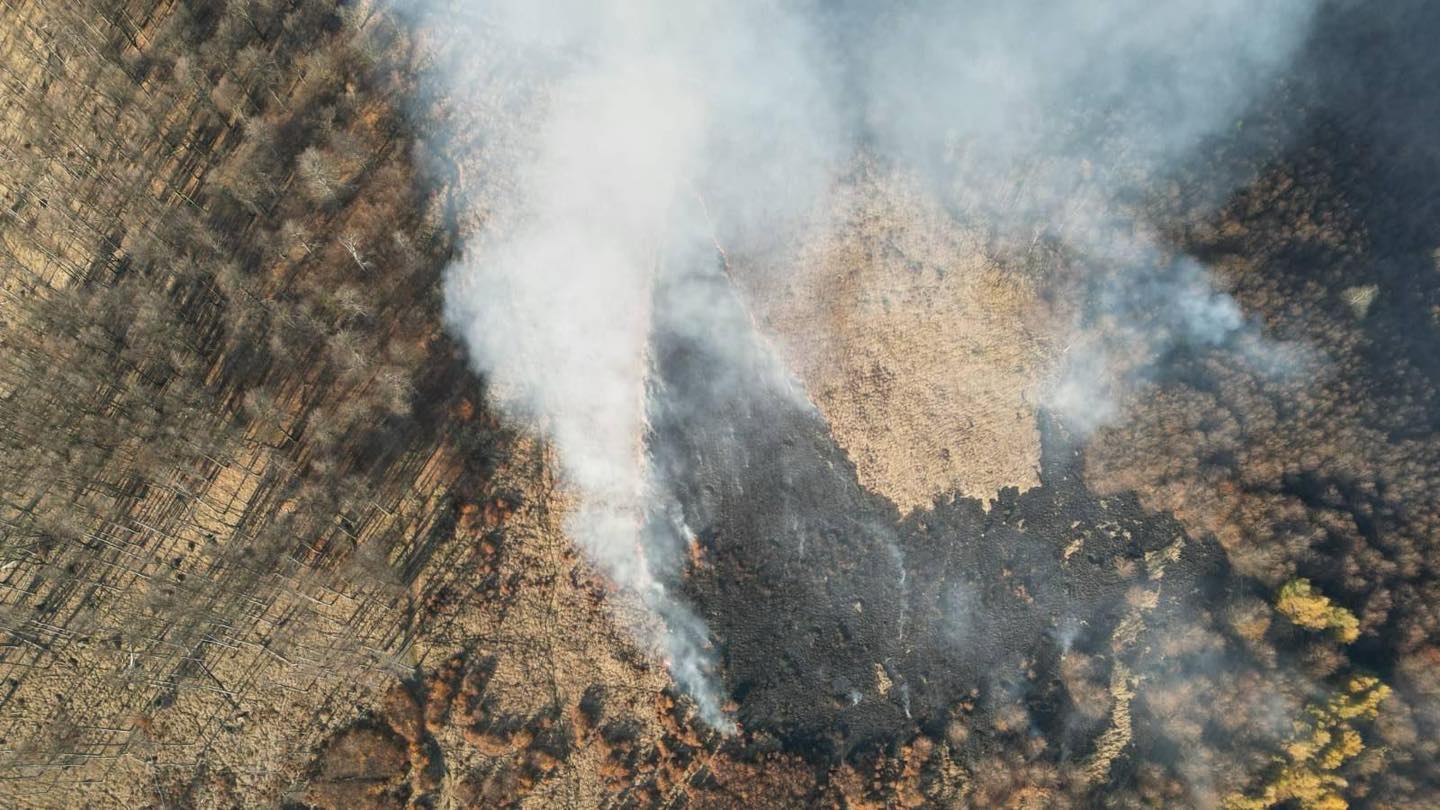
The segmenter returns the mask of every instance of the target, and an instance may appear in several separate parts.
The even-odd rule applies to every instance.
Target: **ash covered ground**
[[[718,656],[744,729],[821,758],[843,758],[859,746],[883,746],[921,728],[943,735],[952,705],[969,698],[980,704],[1020,697],[1030,711],[1036,734],[1053,735],[1067,748],[1085,748],[1084,729],[1071,727],[1056,668],[1066,652],[1104,653],[1127,610],[1126,592],[1135,582],[1125,574],[1172,547],[1177,554],[1165,573],[1166,601],[1208,603],[1223,594],[1223,556],[1213,544],[1185,541],[1182,526],[1164,516],[1145,514],[1133,497],[1100,498],[1084,489],[1079,452],[1058,426],[1047,428],[1040,487],[1006,491],[988,508],[977,499],[950,497],[902,519],[894,504],[858,485],[854,466],[834,442],[820,414],[777,375],[771,351],[756,339],[730,355],[718,355],[684,335],[698,326],[691,320],[678,330],[662,327],[656,339],[657,382],[666,406],[652,414],[652,448],[680,503],[698,549],[684,586],[719,642]],[[731,322],[697,328],[737,329],[748,323],[739,298],[721,291],[708,317]],[[717,270],[672,282],[725,288],[729,281]]]

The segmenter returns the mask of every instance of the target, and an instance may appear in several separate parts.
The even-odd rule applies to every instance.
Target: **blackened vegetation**
[[[1238,790],[1280,805],[1346,799],[1391,807],[1424,806],[1440,776],[1440,646],[1437,336],[1440,157],[1429,134],[1440,106],[1439,7],[1405,0],[1388,6],[1329,3],[1299,70],[1176,185],[1178,200],[1144,197],[1179,249],[1206,261],[1271,335],[1317,346],[1331,363],[1320,383],[1262,379],[1219,349],[1172,356],[1126,424],[1079,452],[1055,428],[1047,428],[1041,487],[991,504],[950,497],[907,517],[863,489],[820,418],[771,361],[720,272],[678,273],[660,290],[657,312],[685,312],[657,327],[651,447],[697,541],[683,587],[714,635],[721,673],[746,733],[713,758],[674,718],[663,749],[597,685],[579,698],[576,733],[561,705],[512,712],[490,684],[496,663],[476,649],[392,693],[382,717],[341,728],[316,753],[309,801],[343,806],[437,795],[449,767],[432,732],[451,722],[487,757],[456,803],[498,807],[547,781],[588,741],[608,746],[617,797],[662,795],[644,780],[669,767],[693,787],[734,793],[736,806],[797,806],[844,794],[888,804],[917,770],[925,798],[989,806],[1101,789],[1115,806],[1200,804]],[[77,769],[130,756],[153,773],[158,804],[238,807],[285,789],[284,773],[241,789],[240,779],[276,766],[227,741],[253,726],[271,678],[300,693],[327,676],[406,668],[399,653],[420,626],[441,634],[457,603],[514,598],[495,558],[510,552],[497,519],[528,493],[491,491],[510,438],[438,325],[438,273],[452,255],[456,210],[415,181],[409,156],[418,134],[397,100],[413,90],[405,32],[328,0],[5,4],[4,197],[0,226],[5,323],[0,328],[0,654],[4,799],[19,806],[96,778]],[[1295,576],[1314,584],[1308,606],[1350,615],[1359,638],[1348,642],[1270,606]],[[1395,685],[1380,711],[1324,707],[1370,672]],[[424,525],[397,526],[393,515],[413,490],[450,493]],[[307,631],[339,594],[359,605],[333,637]],[[1205,180],[1238,176],[1250,182],[1234,196]],[[702,290],[714,310],[667,307]],[[445,446],[459,468],[425,474]],[[181,751],[193,717],[198,769]],[[1230,199],[1218,215],[1191,199]]]
[[[712,328],[744,336],[749,324],[721,274],[698,274],[672,280],[659,299],[705,288],[716,304],[707,324],[665,323],[658,332],[652,446],[703,551],[686,584],[717,641],[724,676],[739,705],[739,722],[760,746],[767,737],[822,762],[902,741],[920,730],[940,738],[963,701],[980,720],[1020,705],[1028,732],[1052,738],[1055,753],[1082,757],[1106,718],[1076,724],[1058,673],[1061,655],[1071,651],[1104,657],[1146,558],[1183,540],[1183,532],[1171,518],[1144,515],[1132,497],[1101,499],[1085,489],[1078,475],[1079,455],[1056,429],[1048,430],[1041,486],[1022,494],[1007,489],[988,511],[974,499],[951,498],[902,519],[891,503],[859,487],[853,466],[833,441],[820,415],[779,380],[764,347],[748,338],[724,355],[692,336]],[[1184,542],[1164,578],[1164,590],[1178,600],[1203,599],[1215,586],[1223,564],[1213,544]],[[965,744],[978,751],[991,744],[979,733]]]

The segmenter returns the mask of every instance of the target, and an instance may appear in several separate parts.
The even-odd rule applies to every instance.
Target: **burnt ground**
[[[753,335],[753,326],[720,268],[677,273],[659,294],[656,311],[685,313],[657,327],[651,446],[702,552],[684,580],[684,590],[713,633],[722,675],[749,741],[831,761],[907,739],[920,731],[938,737],[961,703],[981,714],[1020,701],[1036,734],[1057,742],[1064,756],[1083,757],[1104,723],[1079,719],[1058,679],[1059,655],[1068,649],[1115,661],[1112,640],[1146,557],[1184,537],[1179,556],[1167,569],[1160,606],[1144,620],[1150,639],[1187,624],[1187,613],[1262,591],[1231,573],[1220,548],[1208,539],[1188,538],[1170,514],[1145,514],[1132,495],[1100,498],[1081,481],[1082,451],[1058,426],[1044,419],[1041,486],[1023,493],[1005,489],[988,511],[978,500],[951,496],[904,518],[889,501],[865,490],[819,414],[778,375],[767,347],[755,339],[705,340],[706,334]],[[1176,247],[1208,262],[1232,253],[1259,255],[1280,290],[1376,283],[1383,290],[1365,327],[1378,390],[1408,384],[1380,378],[1399,360],[1421,373],[1407,379],[1425,389],[1440,375],[1432,334],[1437,304],[1435,179],[1440,176],[1440,152],[1425,135],[1440,103],[1432,32],[1440,30],[1440,8],[1408,0],[1379,13],[1363,4],[1326,4],[1293,69],[1246,116],[1245,126],[1210,143],[1177,176],[1196,209],[1159,211],[1160,217],[1203,218],[1271,166],[1296,166],[1301,187],[1291,196],[1346,216],[1362,230],[1364,245],[1343,242],[1344,255],[1253,234],[1242,244],[1196,242],[1172,229]],[[1427,434],[1435,425],[1435,399],[1423,396],[1430,422],[1409,428]],[[1382,673],[1386,662],[1363,645],[1358,657]],[[1344,195],[1338,200],[1324,197],[1326,179]],[[1142,649],[1129,659],[1143,669]]]
[[[1235,575],[1212,540],[1188,537],[1169,514],[1145,514],[1131,495],[1098,497],[1081,481],[1082,453],[1060,428],[1045,422],[1041,485],[1026,492],[1004,491],[988,510],[975,500],[948,497],[908,517],[863,487],[820,415],[783,379],[720,268],[706,260],[685,262],[658,294],[656,311],[673,315],[655,334],[650,449],[696,540],[679,588],[709,626],[725,691],[734,698],[744,733],[728,744],[673,729],[651,747],[628,719],[607,719],[606,686],[586,690],[575,739],[600,738],[617,806],[670,805],[656,788],[671,777],[676,795],[695,788],[694,806],[821,806],[825,797],[866,793],[890,806],[910,754],[927,759],[919,780],[933,779],[947,760],[963,764],[976,782],[1021,768],[999,755],[1022,749],[1036,759],[1097,766],[1089,786],[1117,792],[1140,783],[1151,763],[1216,768],[1217,775],[1249,772],[1283,741],[1298,707],[1276,700],[1283,732],[1258,741],[1235,731],[1266,724],[1246,701],[1212,702],[1280,682],[1252,676],[1265,666],[1241,643],[1166,650],[1166,644],[1205,624],[1197,615],[1272,598],[1271,590]],[[1376,377],[1383,382],[1399,357],[1434,380],[1433,313],[1436,302],[1434,189],[1440,162],[1427,134],[1440,93],[1432,45],[1440,10],[1419,0],[1401,0],[1380,13],[1373,4],[1326,3],[1307,50],[1239,129],[1219,135],[1176,180],[1188,211],[1161,208],[1157,220],[1205,219],[1270,168],[1294,169],[1296,187],[1275,192],[1289,209],[1262,198],[1241,228],[1206,243],[1167,227],[1178,249],[1213,265],[1228,255],[1254,256],[1267,284],[1252,293],[1241,279],[1229,279],[1247,309],[1270,315],[1313,283],[1331,291],[1374,282],[1382,288],[1365,328]],[[1134,701],[1133,736],[1108,740],[1119,757],[1102,755],[1113,717],[1080,707],[1083,691],[1061,673],[1067,653],[1084,653],[1097,663],[1088,678],[1103,696],[1127,670],[1151,681],[1151,693]],[[1300,671],[1295,660],[1315,641],[1278,622],[1261,648],[1278,647],[1281,671]],[[1365,239],[1308,239],[1295,236],[1310,220],[1359,222]],[[508,764],[486,777],[493,805],[518,793]],[[1387,677],[1394,651],[1356,649],[1355,660]],[[482,700],[479,712],[455,712],[495,748]],[[943,741],[936,756],[903,750],[919,734]],[[840,760],[874,765],[860,782],[846,782]],[[1235,759],[1200,760],[1205,744],[1235,751]],[[1172,358],[1172,373],[1203,368],[1195,358]],[[520,759],[520,771],[549,761],[531,750]],[[1033,773],[1015,777],[1017,796],[1029,789]],[[1185,688],[1219,671],[1218,686]],[[1152,563],[1175,552],[1161,580]],[[1202,731],[1173,735],[1173,726],[1189,723]],[[1173,792],[1163,806],[1178,806],[1186,792]],[[1350,319],[1338,298],[1331,316]],[[1032,800],[1050,789],[1038,778]],[[707,340],[716,331],[741,339]]]
[[[1183,532],[1169,516],[1145,516],[1132,498],[1099,499],[1079,479],[1080,455],[1058,427],[1047,427],[1041,486],[1023,493],[1006,489],[988,511],[976,499],[952,498],[903,518],[890,502],[861,488],[853,465],[833,440],[819,414],[775,375],[766,347],[751,339],[724,357],[698,336],[715,329],[746,335],[750,322],[721,272],[702,272],[673,280],[660,295],[716,302],[703,315],[680,305],[686,320],[661,326],[656,337],[657,396],[652,396],[652,450],[703,550],[684,587],[716,640],[722,672],[744,730],[807,756],[834,760],[924,731],[938,736],[961,700],[986,709],[1022,701],[1037,732],[1079,753],[1096,730],[1070,718],[1055,668],[1064,649],[1105,654],[1146,553],[1169,547]],[[1190,541],[1166,573],[1166,591],[1173,599],[1220,586],[1219,548]]]

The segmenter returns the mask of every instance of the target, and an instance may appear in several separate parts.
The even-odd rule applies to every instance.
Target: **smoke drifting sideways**
[[[1209,138],[1237,125],[1249,105],[1267,92],[1303,44],[1318,6],[1316,0],[1290,0],[1150,3],[1134,0],[943,3],[920,0],[878,16],[859,9],[840,24],[858,57],[863,123],[876,151],[909,165],[932,183],[954,213],[1023,246],[1047,238],[1076,259],[1085,296],[1063,364],[1044,391],[1042,403],[1080,437],[1121,417],[1126,385],[1144,379],[1174,348],[1234,345],[1270,373],[1294,372],[1307,358],[1302,348],[1269,342],[1196,260],[1174,255],[1134,206]],[[1217,178],[1216,189],[1244,178]]]
[[[1124,351],[1153,358],[1184,342],[1263,341],[1229,297],[1214,289],[1203,266],[1173,257],[1113,203],[1141,182],[1183,159],[1204,137],[1226,127],[1304,39],[1312,0],[1071,0],[867,3],[623,0],[395,0],[395,8],[429,32],[436,55],[427,72],[428,90],[454,113],[429,149],[460,170],[467,241],[445,287],[446,318],[505,410],[542,428],[577,502],[567,525],[577,543],[615,584],[638,595],[662,621],[656,638],[675,677],[713,727],[730,729],[711,670],[705,627],[672,593],[686,532],[647,458],[647,398],[664,394],[648,385],[657,283],[688,265],[785,245],[803,229],[824,228],[825,197],[861,155],[913,173],[927,182],[956,215],[1011,235],[1049,236],[1106,271],[1085,317],[1130,318]],[[1083,433],[1119,416],[1105,384],[1117,347],[1105,342],[1071,354],[1046,403]],[[704,335],[719,350],[750,337],[721,331]]]
[[[706,675],[705,628],[668,592],[665,571],[674,571],[685,537],[646,458],[646,398],[653,289],[667,268],[699,253],[715,263],[717,227],[731,234],[794,216],[821,192],[830,150],[839,145],[814,64],[818,45],[792,12],[754,2],[675,5],[660,3],[500,2],[470,6],[466,21],[478,52],[441,72],[442,92],[502,96],[492,117],[479,119],[480,132],[455,133],[486,153],[477,163],[494,174],[469,193],[493,212],[469,243],[446,285],[446,319],[464,341],[505,408],[542,426],[578,503],[567,520],[570,534],[609,578],[637,596],[664,621],[656,640],[678,684],[695,699],[700,715],[715,728],[728,729],[719,693]],[[723,346],[735,337],[716,334],[707,339]]]

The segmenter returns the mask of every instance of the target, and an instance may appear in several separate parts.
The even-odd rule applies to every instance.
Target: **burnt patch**
[[[650,449],[708,563],[690,571],[683,587],[712,632],[722,672],[738,708],[737,720],[757,743],[767,737],[818,761],[833,761],[908,739],[921,732],[940,738],[958,701],[973,704],[970,724],[991,729],[991,716],[1003,712],[1002,730],[1059,735],[1069,748],[1083,749],[1090,726],[1073,723],[1058,667],[1065,651],[1107,656],[1114,629],[1131,607],[1126,596],[1146,581],[1146,558],[1184,537],[1179,524],[1165,516],[1145,515],[1133,497],[1100,498],[1084,488],[1079,452],[1057,427],[1047,426],[1041,486],[1024,493],[1006,489],[988,510],[975,499],[950,497],[903,518],[890,502],[865,490],[819,414],[780,375],[722,272],[674,277],[661,291],[657,311],[687,313],[657,329]],[[1166,587],[1179,594],[1198,589],[1217,570],[1217,549],[1185,541],[1167,566]],[[703,314],[682,302],[707,301]]]

